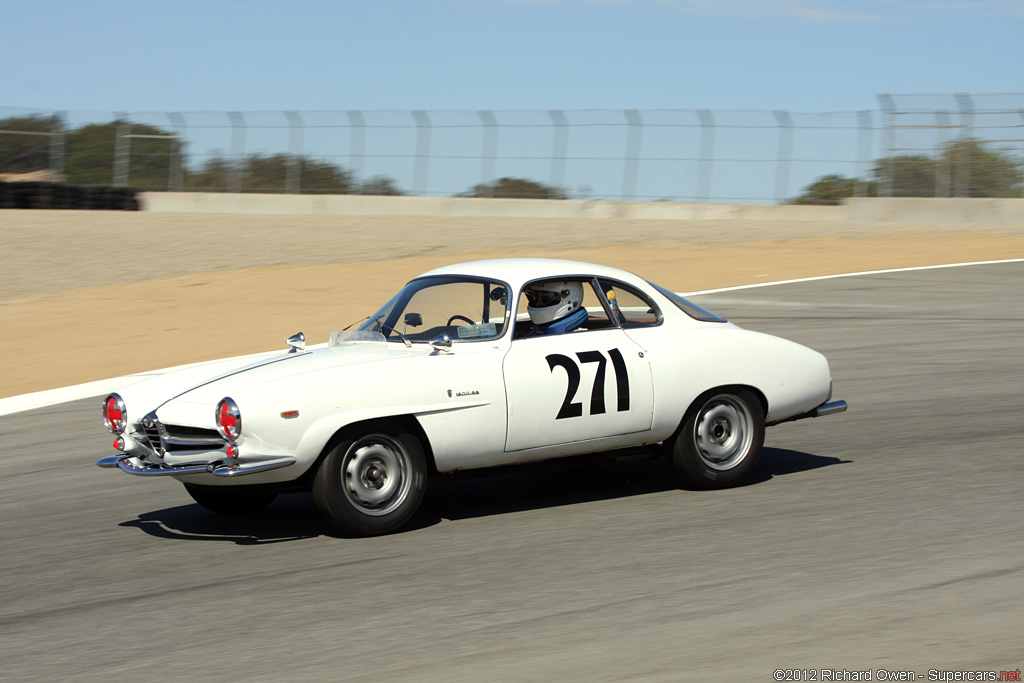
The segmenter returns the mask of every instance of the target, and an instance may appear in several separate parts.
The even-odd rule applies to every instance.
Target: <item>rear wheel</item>
[[[258,492],[248,491],[244,487],[228,486],[210,486],[190,484],[185,483],[184,487],[191,497],[200,505],[208,510],[222,514],[242,514],[258,512],[271,503],[276,497],[276,493],[262,491]]]
[[[748,390],[721,390],[702,397],[688,413],[670,446],[670,458],[676,474],[686,483],[702,488],[724,488],[736,485],[752,471],[758,460],[763,446],[765,429],[763,408],[757,396]]]
[[[335,446],[321,464],[313,484],[314,499],[323,516],[336,528],[346,533],[361,536],[381,535],[393,532],[408,522],[416,512],[425,492],[427,468],[424,452],[418,438],[396,423],[385,422],[376,424],[350,434]]]

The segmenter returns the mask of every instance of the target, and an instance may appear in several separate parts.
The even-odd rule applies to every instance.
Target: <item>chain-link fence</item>
[[[879,95],[883,139],[879,194],[883,196],[899,195],[897,184],[914,186],[915,194],[935,197],[1014,196],[1013,187],[998,193],[1002,181],[1016,180],[1016,196],[1024,196],[1024,188],[1020,170],[1024,161],[1024,93],[974,94],[961,93],[954,95]],[[907,170],[898,168],[902,159],[932,158],[931,173],[919,178],[906,178]],[[965,141],[980,141],[984,145],[964,144]],[[991,178],[993,173],[1002,174],[1003,178]],[[1017,167],[1008,169],[1007,162]]]
[[[812,114],[781,111],[638,110],[465,111],[342,111],[107,113],[61,112],[0,108],[0,173],[26,169],[28,159],[71,181],[131,186],[143,190],[252,192],[406,194],[423,196],[492,195],[501,191],[500,178],[528,179],[555,197],[590,199],[781,203],[797,195],[818,178],[836,176],[849,181],[852,196],[906,194],[905,173],[920,173],[923,162],[930,190],[917,196],[973,196],[971,169],[983,161],[973,149],[993,150],[1019,174],[1014,191],[1020,193],[1019,173],[1024,156],[1024,93],[997,95],[878,95],[879,109]],[[917,158],[919,166],[908,168],[900,157]],[[957,147],[957,141],[978,139],[982,143]]]

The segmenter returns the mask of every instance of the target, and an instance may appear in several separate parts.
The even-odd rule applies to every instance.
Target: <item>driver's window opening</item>
[[[569,279],[533,282],[527,285],[519,298],[516,311],[515,338],[526,338],[578,332],[615,327],[609,318],[602,300],[594,288],[592,279],[573,278]]]

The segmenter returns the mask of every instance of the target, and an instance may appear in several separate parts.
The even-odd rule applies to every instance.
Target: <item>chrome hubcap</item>
[[[728,470],[739,464],[750,453],[753,436],[753,419],[749,409],[744,402],[731,395],[719,395],[706,402],[699,414],[695,424],[695,444],[700,457],[708,467],[717,470]]]
[[[408,453],[401,443],[385,435],[369,435],[352,444],[345,456],[341,473],[344,492],[349,501],[366,514],[376,516],[387,514],[400,506],[409,493],[411,464]]]

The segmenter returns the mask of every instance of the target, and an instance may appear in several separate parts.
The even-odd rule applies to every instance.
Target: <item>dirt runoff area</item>
[[[1024,226],[947,224],[547,219],[141,213],[0,210],[0,322],[0,398],[205,360],[283,348],[285,337],[302,330],[311,344],[327,341],[330,332],[367,317],[413,276],[437,266],[475,259],[516,256],[571,258],[622,267],[679,292],[866,270],[1024,257]]]

